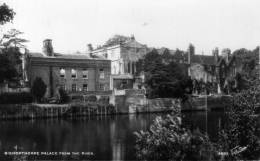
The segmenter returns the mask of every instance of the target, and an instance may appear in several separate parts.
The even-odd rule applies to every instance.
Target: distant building
[[[147,52],[147,46],[140,43],[135,40],[134,36],[132,36],[128,41],[111,46],[106,47],[102,47],[98,49],[90,51],[92,56],[103,57],[104,59],[108,59],[111,60],[111,72],[110,89],[126,89],[141,88],[141,85],[144,78],[144,76],[139,73],[137,73],[137,63],[139,59],[143,58],[143,57]]]
[[[96,94],[108,94],[110,91],[109,87],[110,83],[111,67],[111,61],[106,59],[100,58],[92,58],[86,54],[62,54],[54,52],[52,44],[52,40],[48,39],[43,41],[43,53],[34,53],[26,52],[26,74],[31,87],[36,77],[40,77],[44,82],[47,86],[47,91],[45,96],[50,97],[54,96],[57,92],[59,88],[63,88],[65,90],[70,94],[85,94],[83,95],[91,94],[95,95]]]
[[[195,55],[195,50],[188,50],[188,62],[187,62],[189,66],[188,72],[191,79],[194,79],[200,81],[214,83],[219,84],[222,89],[225,84],[228,79],[236,78],[235,77],[237,73],[242,71],[242,63],[233,55],[231,55],[231,51],[228,49],[223,49],[221,55],[219,55],[219,52],[217,48],[213,50],[212,55]]]

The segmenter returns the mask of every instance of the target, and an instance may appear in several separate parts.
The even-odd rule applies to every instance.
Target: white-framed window
[[[77,78],[77,71],[75,69],[71,69],[71,78]]]
[[[83,84],[83,91],[88,91],[88,84]]]
[[[66,72],[64,68],[60,68],[60,76],[61,78],[65,78],[65,76]]]
[[[99,75],[100,79],[104,79],[105,77],[104,69],[99,69]]]
[[[83,69],[82,73],[82,77],[85,79],[88,79],[88,70],[87,69]]]

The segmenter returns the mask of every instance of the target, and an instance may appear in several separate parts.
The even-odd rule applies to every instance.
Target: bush
[[[97,97],[94,95],[89,96],[87,97],[87,101],[92,102],[96,102],[97,101]]]
[[[33,97],[32,97],[31,93],[23,92],[21,93],[4,93],[0,95],[0,104],[14,104],[27,103],[31,103],[33,101]]]
[[[260,156],[259,154],[260,148],[259,134],[258,133],[260,129],[258,123],[258,118],[253,116],[259,111],[260,89],[260,82],[256,81],[253,86],[246,90],[242,90],[241,92],[234,95],[233,105],[227,108],[228,116],[228,120],[224,130],[221,131],[219,141],[220,149],[223,151],[230,152],[228,157],[232,159],[240,160],[241,159],[258,159]],[[231,150],[238,146],[241,147],[247,147],[247,149],[238,155],[232,155]]]
[[[36,77],[36,78],[33,83],[33,85],[31,91],[34,96],[38,102],[40,102],[42,98],[45,94],[47,86],[46,85],[40,77]]]
[[[142,131],[134,133],[137,137],[136,147],[137,153],[136,152],[138,160],[194,160],[192,161],[199,160],[218,160],[217,152],[215,146],[210,141],[207,135],[202,134],[198,131],[192,132],[181,127],[181,118],[175,114],[167,115],[167,118],[157,117],[148,131],[144,132]]]
[[[61,87],[59,90],[60,99],[60,103],[65,103],[69,102],[69,97],[65,90],[64,91]]]

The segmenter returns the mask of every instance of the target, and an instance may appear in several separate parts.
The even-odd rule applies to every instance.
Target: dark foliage
[[[202,134],[197,130],[193,132],[187,130],[181,126],[181,120],[178,114],[174,113],[164,118],[160,117],[157,117],[154,122],[151,126],[149,130],[145,132],[142,131],[138,132],[134,132],[137,138],[136,147],[137,158],[140,160],[177,160],[175,161],[188,160],[198,161],[203,160],[218,160],[217,152],[213,145],[210,141],[207,135]]]
[[[60,103],[65,103],[69,102],[70,99],[68,95],[64,89],[60,88],[59,91],[60,99]]]
[[[11,82],[9,81],[14,81],[19,82],[20,79],[21,81],[22,75],[22,63],[21,59],[22,53],[21,55],[20,48],[26,47],[22,44],[25,42],[27,42],[28,41],[17,37],[17,35],[21,34],[23,33],[17,30],[13,29],[12,30],[7,33],[9,34],[4,34],[3,38],[1,38],[0,43],[1,48],[2,48],[0,52],[0,83],[3,83],[4,81]]]
[[[241,92],[234,95],[233,106],[229,107],[227,112],[229,116],[228,121],[225,128],[220,134],[220,142],[219,144],[223,151],[229,152],[229,159],[255,159],[259,158],[260,144],[258,132],[259,131],[258,118],[255,116],[259,110],[260,90],[259,82],[255,81],[253,86],[246,90],[242,90]],[[243,147],[248,147],[244,152],[242,152],[238,155],[232,155],[230,150],[238,146]]]
[[[26,92],[21,92],[23,93],[4,93],[0,95],[0,104],[14,104],[27,103],[31,103],[33,99],[32,95],[31,94]]]
[[[258,58],[259,49],[258,47],[253,50],[248,50],[244,48],[239,49],[234,51],[233,54],[236,58],[237,59],[236,61],[242,64],[242,72],[239,74],[243,75],[248,78],[248,77],[255,78],[256,74],[256,66]]]
[[[185,99],[185,94],[190,93],[192,89],[192,82],[187,75],[186,68],[184,65],[181,65],[173,61],[166,63],[163,61],[163,57],[157,53],[157,50],[153,49],[150,53],[146,54],[146,55],[143,61],[143,66],[145,74],[147,90],[149,99],[150,98],[157,98],[159,97],[164,98],[168,97],[179,98]],[[165,54],[164,57],[167,55],[169,54]]]
[[[31,89],[31,91],[34,97],[35,97],[38,102],[41,102],[41,100],[45,94],[47,86],[46,85],[40,77],[36,77],[36,78],[33,83],[33,85]]]
[[[88,96],[86,100],[87,101],[92,102],[96,102],[97,101],[97,97],[94,95],[90,95],[92,96]]]
[[[5,81],[14,81],[18,82],[21,79],[22,75],[22,67],[21,54],[18,47],[10,47],[10,48],[6,48],[2,50],[2,54],[0,54],[0,83],[4,82]]]
[[[15,13],[10,7],[9,9],[9,6],[4,3],[0,5],[0,25],[2,25],[8,22],[11,22],[13,20]]]
[[[11,48],[9,47],[18,48],[25,48],[25,47],[24,43],[28,42],[28,40],[18,37],[24,33],[16,29],[11,29],[11,30],[7,32],[9,33],[4,34],[1,40],[1,46],[3,46],[5,48]]]
[[[6,55],[0,54],[0,83],[3,83],[5,81],[11,81],[15,80],[15,79],[18,74],[17,70],[16,69],[12,64],[11,60],[9,59],[8,58]]]
[[[111,46],[120,44],[125,42],[131,38],[126,36],[120,35],[114,35],[114,36],[105,42],[104,46]]]

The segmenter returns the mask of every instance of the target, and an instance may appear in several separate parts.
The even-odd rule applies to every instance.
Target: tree
[[[195,53],[195,49],[194,45],[190,43],[188,48],[188,52],[192,55],[196,54]]]
[[[36,77],[33,83],[33,85],[31,91],[35,98],[36,98],[37,102],[41,102],[41,100],[43,97],[45,95],[47,86],[46,85],[40,77]]]
[[[185,99],[185,94],[192,89],[192,85],[187,91],[188,84],[192,84],[190,80],[189,82],[189,77],[187,76],[186,67],[174,62],[166,63],[168,64],[164,63],[163,62],[162,56],[158,54],[157,50],[153,49],[150,53],[146,54],[146,55],[143,61],[144,61],[145,83],[147,87],[147,91],[149,99],[150,98],[155,98],[159,97],[164,98],[168,97],[169,98],[180,98]]]
[[[0,52],[0,73],[1,77],[0,79],[0,83],[2,83],[5,81],[10,82],[8,81],[19,82],[20,79],[21,81],[22,75],[22,55],[18,46],[12,46],[10,43],[9,45],[11,46],[5,46]],[[1,47],[1,43],[0,45]],[[22,45],[21,43],[20,45]]]
[[[177,108],[171,115],[168,115],[164,118],[160,116],[156,117],[153,123],[150,127],[148,131],[135,132],[136,138],[136,155],[139,160],[174,160],[178,161],[185,160],[191,160],[195,161],[206,160],[217,160],[218,158],[216,149],[213,143],[209,140],[208,136],[201,133],[197,130],[193,132],[182,127],[181,122],[181,118]]]
[[[29,41],[28,40],[18,37],[24,33],[16,29],[11,29],[11,30],[6,33],[8,34],[4,34],[0,40],[0,44],[2,48],[8,48],[12,47],[16,48],[16,47],[20,49],[21,48],[25,48],[27,47],[23,44]]]
[[[59,88],[60,102],[61,103],[67,103],[69,101],[69,97],[65,90],[63,88]]]
[[[15,29],[12,29],[6,34],[1,35],[0,42],[0,83],[14,81],[15,81],[16,84],[21,79],[22,73],[22,67],[21,54],[20,49],[26,47],[22,44],[28,41],[27,40],[17,37],[23,33]],[[5,23],[10,22],[13,20],[15,13],[12,9],[10,9],[5,3],[0,5],[0,25],[4,25]]]
[[[161,56],[162,58],[163,63],[168,64],[173,61],[173,55],[171,55],[169,49],[166,48],[162,54]]]
[[[8,8],[10,7],[4,3],[2,4],[0,4],[0,25],[2,25],[8,22],[11,22],[13,20],[15,13],[12,9]]]
[[[13,81],[18,74],[17,71],[13,65],[12,67],[12,63],[8,57],[6,55],[0,54],[0,84],[5,82],[6,81]]]
[[[104,46],[111,46],[120,44],[125,42],[129,40],[131,38],[126,36],[120,35],[114,35],[113,37],[108,39],[105,43]]]
[[[244,48],[240,48],[242,49],[235,50],[233,53],[236,59],[236,61],[242,64],[242,72],[241,70],[240,74],[246,77],[249,77],[254,78],[256,75],[256,60],[258,60],[258,55],[259,55],[258,51],[259,49],[257,48],[253,50],[252,51]]]
[[[259,159],[260,144],[258,132],[259,130],[258,118],[254,116],[259,112],[260,104],[259,102],[260,98],[260,85],[259,81],[256,81],[251,84],[250,88],[246,90],[242,90],[240,93],[236,93],[233,97],[234,97],[233,101],[233,105],[227,109],[228,114],[228,118],[227,123],[223,129],[220,134],[219,145],[221,150],[224,151],[229,152],[229,158],[238,160],[239,159]],[[241,152],[241,154],[237,155],[232,155],[231,150],[238,146],[241,147],[246,147],[245,151]]]

